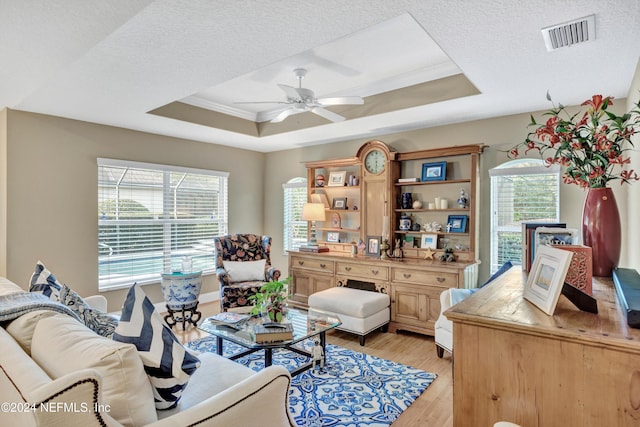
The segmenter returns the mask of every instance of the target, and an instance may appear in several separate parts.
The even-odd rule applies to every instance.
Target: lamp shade
[[[301,215],[303,220],[310,221],[325,221],[325,208],[323,203],[305,203],[302,208],[302,213]]]

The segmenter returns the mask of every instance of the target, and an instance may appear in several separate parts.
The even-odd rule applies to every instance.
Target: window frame
[[[304,196],[302,205],[308,201],[307,179],[303,177],[296,177],[291,179],[282,185],[283,189],[283,250],[284,254],[291,250],[298,250],[301,245],[305,243],[307,239],[293,244],[289,241],[294,240],[292,226],[304,227],[304,233],[306,237],[308,233],[308,222],[301,219],[293,219],[294,214],[293,209],[294,201],[290,199],[293,191],[300,191]],[[301,213],[302,206],[299,207]]]
[[[181,239],[188,233],[177,233],[173,227],[177,225],[199,224],[215,226],[218,231],[216,235],[228,234],[228,179],[230,174],[226,172],[169,165],[104,158],[97,158],[97,167],[98,211],[102,203],[112,199],[103,195],[104,189],[109,187],[101,181],[102,168],[123,168],[128,170],[121,175],[120,180],[131,170],[139,170],[162,174],[161,192],[162,196],[162,213],[151,218],[137,219],[107,219],[98,212],[98,287],[101,292],[130,287],[134,283],[142,285],[160,282],[162,273],[171,272],[175,262],[176,252],[180,251]],[[142,255],[161,252],[162,268],[149,268],[150,272],[129,275],[119,278],[101,276],[101,266],[105,259],[100,249],[101,241],[100,235],[106,226],[121,226],[139,225],[162,228],[162,247],[147,250],[131,252],[129,257],[124,256],[120,258],[130,261]],[[217,185],[206,190],[217,194],[215,209],[210,218],[177,218],[177,212],[172,219],[171,214],[177,195],[172,191],[171,174],[184,174],[183,179],[193,175],[220,178]],[[212,261],[207,263],[207,267],[202,269],[203,275],[215,273],[215,249],[211,238]],[[199,194],[198,190],[181,192],[182,196],[192,197]],[[147,183],[138,188],[149,190],[153,187]],[[126,200],[125,196],[119,198],[119,190],[116,189],[116,200]],[[118,239],[120,235],[119,229],[112,237]],[[153,230],[142,237],[153,237]],[[134,188],[135,184],[129,184],[126,189]]]
[[[545,166],[541,159],[527,158],[519,159],[508,161],[494,168],[489,170],[490,180],[490,207],[491,211],[490,220],[490,269],[491,275],[501,267],[500,256],[499,237],[500,233],[507,233],[520,234],[521,244],[522,246],[522,222],[529,221],[541,221],[558,222],[560,218],[560,165]],[[500,215],[500,211],[499,200],[504,201],[504,192],[500,190],[500,197],[497,196],[498,190],[496,182],[497,179],[509,177],[538,177],[541,181],[543,176],[548,176],[556,182],[553,184],[556,203],[554,207],[555,213],[555,218],[526,218],[518,222],[514,222],[510,225],[502,226],[498,224]],[[515,205],[512,193],[511,206]]]

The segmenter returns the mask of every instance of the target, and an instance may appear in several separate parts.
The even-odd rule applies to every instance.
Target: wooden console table
[[[613,282],[607,278],[593,278],[593,295],[598,301],[599,315],[581,312],[561,295],[554,316],[548,316],[523,298],[523,287],[526,277],[517,266],[469,298],[454,306],[445,313],[454,324],[454,426],[489,426],[498,421],[510,421],[525,427],[566,426],[640,426],[640,329],[629,328],[617,298]]]

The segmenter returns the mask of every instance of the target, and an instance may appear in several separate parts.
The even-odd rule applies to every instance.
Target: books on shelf
[[[311,245],[303,245],[299,247],[299,251],[302,252],[310,252],[314,253],[329,252],[329,248],[325,246]]]
[[[209,321],[213,323],[233,326],[244,320],[248,319],[251,315],[246,314],[231,312],[222,312],[210,317],[209,316]]]
[[[415,177],[411,177],[413,178],[400,178],[396,181],[399,183],[407,183],[416,182],[420,182],[419,178]]]
[[[255,342],[258,343],[262,343],[276,341],[284,341],[293,339],[293,325],[290,323],[265,323],[263,324],[257,324],[254,326]]]

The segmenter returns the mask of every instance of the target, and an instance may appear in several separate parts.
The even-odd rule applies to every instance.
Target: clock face
[[[368,172],[373,174],[377,174],[381,173],[384,169],[386,161],[385,156],[382,151],[378,150],[373,150],[365,156],[365,160],[364,164],[365,168]]]

